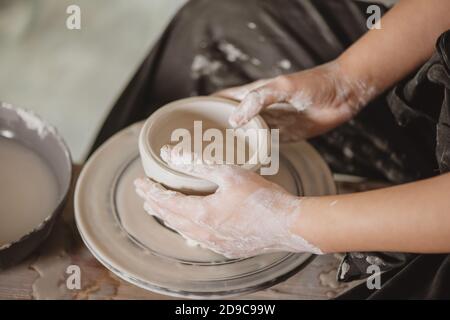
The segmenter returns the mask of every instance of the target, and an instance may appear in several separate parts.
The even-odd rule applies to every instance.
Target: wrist
[[[333,61],[338,72],[342,87],[346,88],[348,100],[352,102],[358,110],[364,107],[381,92],[380,88],[372,74],[369,68],[362,65],[358,62],[354,63],[355,59],[352,59],[350,54],[345,54],[345,53]]]
[[[311,252],[317,254],[323,254],[329,252],[326,248],[328,247],[322,238],[323,230],[325,225],[323,220],[325,213],[317,210],[318,198],[314,197],[304,197],[298,199],[297,205],[291,217],[292,217],[288,227],[294,243],[295,238],[298,237],[302,238],[309,248],[308,252]],[[297,252],[306,251],[302,248],[294,248]]]

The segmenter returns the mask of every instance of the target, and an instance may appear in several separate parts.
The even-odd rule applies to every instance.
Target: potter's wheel
[[[311,258],[310,254],[279,253],[262,255],[250,258],[230,260],[209,250],[189,246],[183,238],[162,224],[143,210],[143,202],[134,192],[133,180],[144,175],[140,161],[137,142],[142,123],[138,123],[125,129],[114,136],[98,149],[85,166],[78,180],[75,195],[75,215],[78,228],[85,244],[96,258],[109,269],[123,279],[145,289],[172,296],[196,298],[212,298],[232,296],[259,290],[278,283],[301,269]],[[270,178],[292,193],[300,195],[322,195],[335,193],[335,186],[329,169],[317,152],[307,143],[281,145],[280,166],[279,174]]]

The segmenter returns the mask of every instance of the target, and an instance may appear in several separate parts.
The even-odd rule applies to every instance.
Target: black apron
[[[366,32],[366,9],[371,4],[353,1],[316,0],[190,0],[175,16],[142,64],[108,116],[92,148],[91,153],[114,133],[135,122],[144,119],[161,106],[171,101],[190,96],[207,95],[224,88],[309,68],[332,60]],[[396,184],[429,177],[448,171],[449,155],[449,61],[450,51],[447,33],[440,38],[437,54],[410,80],[406,80],[389,94],[382,96],[369,104],[355,119],[324,135],[310,140],[323,156],[334,172],[357,175],[375,179],[383,179]],[[344,257],[345,274],[340,271],[338,280],[347,281],[367,277],[368,261],[381,261],[383,288],[374,292],[366,290],[364,285],[342,296],[342,298],[450,298],[450,274],[449,261],[446,255],[417,255],[397,253],[350,253]]]

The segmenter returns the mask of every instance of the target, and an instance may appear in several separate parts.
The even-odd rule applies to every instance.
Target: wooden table
[[[72,191],[63,215],[57,222],[49,238],[36,253],[18,265],[0,272],[0,299],[170,299],[170,297],[150,292],[128,283],[118,278],[95,259],[84,245],[75,226],[73,207],[73,185]],[[245,299],[326,299],[334,297],[352,287],[358,283],[342,284],[336,282],[336,272],[341,255],[325,255],[317,257],[305,268],[287,280],[268,289],[239,297]],[[336,182],[340,193],[344,193],[377,188],[384,184],[367,183],[357,180],[351,183]],[[66,283],[68,277],[67,266],[75,265],[79,267],[81,272],[81,289],[68,290]],[[80,171],[81,166],[74,166],[74,182]]]

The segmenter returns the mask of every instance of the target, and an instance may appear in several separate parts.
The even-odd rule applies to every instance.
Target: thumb
[[[273,104],[280,102],[285,102],[288,98],[287,94],[270,88],[266,86],[264,86],[249,92],[242,101],[238,107],[234,110],[229,119],[230,124],[234,127],[236,127],[244,125],[254,117],[260,113],[263,109]]]
[[[243,85],[224,89],[213,94],[213,96],[214,96],[231,99],[231,100],[242,101],[248,93],[256,89],[265,85],[271,81],[271,79],[262,79]]]

